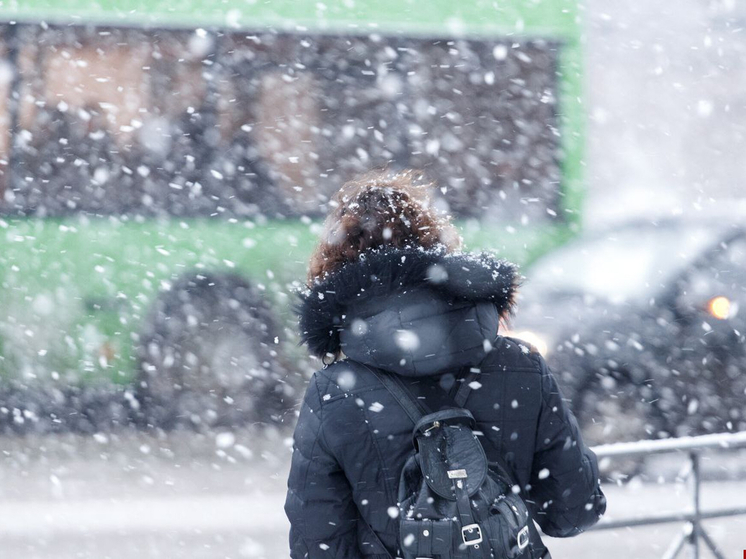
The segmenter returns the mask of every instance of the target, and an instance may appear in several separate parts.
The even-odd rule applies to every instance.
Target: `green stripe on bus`
[[[336,0],[332,1],[264,0],[191,0],[146,2],[139,0],[18,0],[0,5],[0,16],[3,20],[40,21],[63,23],[96,23],[132,26],[196,27],[201,26],[251,29],[269,26],[285,30],[372,32],[451,35],[470,34],[507,34],[561,37],[574,37],[578,35],[579,8],[576,0],[477,0],[468,2],[449,0]]]

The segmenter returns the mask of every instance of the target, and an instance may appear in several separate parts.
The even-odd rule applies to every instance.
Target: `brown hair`
[[[438,245],[445,246],[450,252],[461,247],[461,238],[447,216],[438,213],[430,204],[429,190],[432,185],[422,183],[422,178],[412,171],[405,171],[394,174],[383,172],[371,173],[343,185],[331,201],[332,210],[325,221],[320,241],[310,259],[308,279],[309,284],[340,268],[345,264],[355,260],[365,251],[385,246],[398,248],[415,247],[431,248]]]

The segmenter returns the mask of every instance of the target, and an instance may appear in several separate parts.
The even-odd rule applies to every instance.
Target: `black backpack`
[[[530,557],[530,517],[525,503],[513,488],[517,487],[502,463],[489,463],[483,448],[473,431],[476,427],[476,421],[468,410],[463,408],[469,393],[471,377],[466,378],[453,399],[456,407],[432,413],[423,412],[421,404],[395,375],[370,369],[394,397],[415,424],[413,435],[414,453],[406,462],[401,473],[398,492],[399,520],[399,554],[405,559],[433,558],[444,559],[513,559]]]

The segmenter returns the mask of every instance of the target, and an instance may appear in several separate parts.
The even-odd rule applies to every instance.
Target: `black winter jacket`
[[[347,357],[316,373],[309,383],[296,428],[285,509],[291,524],[291,557],[295,558],[395,558],[398,525],[396,499],[400,471],[412,450],[412,424],[404,411],[364,364],[401,376],[411,390],[433,410],[453,405],[449,398],[469,371],[480,371],[466,404],[478,423],[482,442],[489,460],[501,456],[512,472],[533,517],[546,535],[561,537],[576,535],[596,522],[605,510],[605,499],[599,485],[596,456],[584,444],[575,421],[542,357],[529,344],[497,335],[499,319],[511,311],[518,276],[513,266],[485,255],[447,255],[443,250],[389,249],[369,253],[326,278],[304,294],[300,310],[302,336],[312,352],[318,356],[342,350]],[[541,557],[545,550],[535,530],[532,539],[532,556]]]

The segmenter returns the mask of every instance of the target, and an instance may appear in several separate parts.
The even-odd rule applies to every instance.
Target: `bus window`
[[[391,55],[369,38],[307,37],[266,34],[228,37],[224,63],[236,99],[229,110],[232,121],[241,125],[245,140],[252,144],[264,165],[269,179],[263,182],[264,200],[278,199],[285,215],[319,214],[333,192],[345,181],[374,167],[385,167],[401,160],[404,149],[403,134],[391,90],[399,79],[386,78],[384,63]]]
[[[343,183],[372,168],[397,168],[407,166],[409,157],[405,136],[405,123],[402,117],[403,96],[401,70],[398,66],[398,55],[385,38],[375,37],[323,37],[318,40],[317,58],[312,66],[324,81],[323,106],[324,121],[320,154],[323,169],[328,170],[331,190],[335,190]]]
[[[411,41],[405,50],[410,70],[407,75],[412,124],[409,128],[412,153],[411,165],[424,170],[445,190],[444,197],[453,213],[460,215],[503,217],[524,215],[546,218],[548,209],[556,212],[560,172],[555,100],[556,94],[556,45],[544,43],[518,43],[486,41],[442,40],[438,41]]]
[[[142,33],[123,31],[90,30],[79,28],[50,29],[26,27],[18,34],[19,108],[19,130],[16,135],[12,155],[16,179],[6,200],[20,213],[43,216],[67,214],[79,211],[98,212],[105,205],[125,205],[133,193],[126,180],[122,180],[123,154],[128,148],[146,93],[141,83],[146,52],[140,46]]]
[[[275,189],[287,214],[320,214],[329,196],[345,181],[372,168],[417,167],[443,188],[438,193],[454,215],[552,219],[557,213],[560,176],[560,159],[555,100],[557,44],[537,41],[521,43],[490,41],[404,39],[376,36],[365,37],[301,36],[268,34],[231,37],[224,64],[236,95],[231,120],[246,124],[260,159],[266,164],[272,179],[264,188],[265,194]]]
[[[88,214],[200,215],[217,213],[219,199],[202,191],[202,162],[209,170],[209,161],[218,148],[218,141],[209,141],[214,127],[208,89],[203,78],[205,61],[209,53],[209,39],[196,32],[146,33],[142,31],[101,28],[40,28],[25,26],[20,37],[18,64],[20,76],[20,129],[16,136],[12,155],[16,178],[6,202],[14,214],[41,216]]]
[[[561,172],[556,110],[558,44],[542,41],[406,39],[372,35],[367,37],[265,33],[257,34],[187,31],[147,31],[86,27],[47,28],[20,25],[20,130],[16,132],[10,155],[13,183],[6,191],[3,210],[22,215],[53,216],[79,213],[190,216],[320,216],[330,197],[345,181],[370,169],[415,167],[439,185],[438,195],[453,215],[513,219],[552,219],[557,213]]]
[[[9,60],[9,45],[0,41],[0,207],[4,199],[8,181],[8,165],[9,155],[11,119],[10,92],[12,84],[14,71],[11,63]]]
[[[271,168],[273,178],[280,195],[296,213],[312,213],[316,211],[320,202],[316,192],[318,171],[314,131],[319,128],[318,83],[309,73],[300,73],[289,80],[283,71],[265,73],[260,79],[259,93],[256,109],[257,119],[254,128],[260,156]]]

